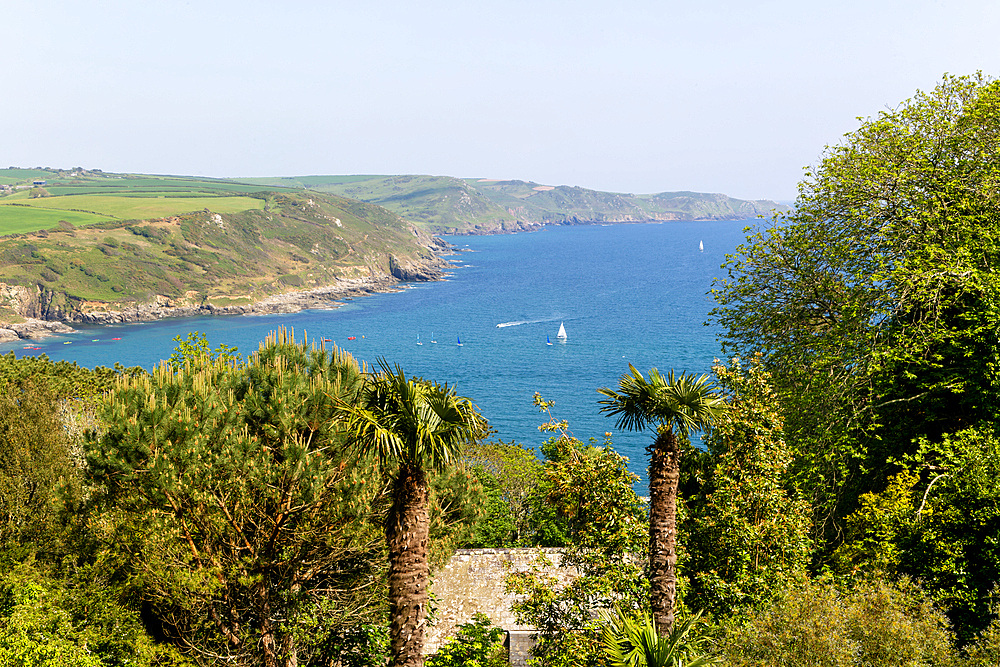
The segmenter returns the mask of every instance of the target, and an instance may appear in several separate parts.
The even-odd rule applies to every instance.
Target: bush
[[[508,663],[507,651],[501,643],[504,633],[502,629],[493,626],[489,618],[481,613],[477,613],[471,622],[459,625],[457,635],[425,662],[425,667],[505,667]]]
[[[860,583],[853,590],[843,591],[831,582],[806,582],[786,590],[769,606],[753,614],[746,623],[729,628],[723,641],[723,649],[732,667],[768,667],[808,665],[812,667],[858,667],[872,665],[883,667],[927,667],[957,664],[952,635],[946,617],[930,603],[921,590],[907,580],[892,585],[878,578]]]

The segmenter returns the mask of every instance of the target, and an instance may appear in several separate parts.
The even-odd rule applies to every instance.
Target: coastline
[[[445,279],[444,271],[436,271],[417,280],[405,281],[392,276],[340,279],[335,284],[304,290],[298,290],[272,295],[246,305],[216,306],[211,304],[171,306],[165,297],[151,303],[139,304],[118,310],[73,311],[64,320],[44,320],[27,316],[22,323],[0,323],[0,343],[39,339],[51,336],[77,332],[70,324],[103,325],[156,321],[164,319],[219,315],[259,315],[295,313],[308,309],[335,309],[343,305],[345,300],[375,294],[401,291],[403,283]]]

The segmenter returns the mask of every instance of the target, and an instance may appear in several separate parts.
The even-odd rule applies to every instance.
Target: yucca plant
[[[696,624],[702,614],[699,612],[676,624],[668,636],[661,636],[652,618],[645,614],[638,617],[628,615],[616,607],[613,613],[606,610],[602,611],[601,648],[613,667],[699,667],[721,664],[721,660],[705,652],[706,637],[697,631]]]

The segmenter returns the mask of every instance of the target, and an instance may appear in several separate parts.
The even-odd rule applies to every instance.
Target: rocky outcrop
[[[293,313],[308,309],[328,309],[340,306],[343,300],[376,293],[398,291],[398,281],[387,278],[360,278],[342,280],[333,285],[271,296],[256,302],[244,305],[217,306],[212,304],[190,305],[173,305],[169,299],[161,297],[149,303],[138,303],[128,306],[109,304],[103,309],[76,310],[68,314],[65,320],[74,323],[103,325],[136,322],[153,321],[166,318],[214,315],[251,315]]]
[[[198,302],[198,291],[187,291],[183,296],[156,294],[142,301],[120,302],[86,301],[58,289],[0,283],[0,312],[9,312],[8,320],[27,318],[25,323],[7,324],[0,320],[0,342],[74,331],[65,324],[105,325],[159,320],[166,318],[217,315],[266,314],[294,313],[306,309],[338,308],[342,300],[374,293],[396,291],[400,282],[423,282],[443,279],[446,275],[442,269],[451,266],[438,255],[453,252],[455,248],[442,239],[431,237],[413,229],[426,250],[424,256],[417,259],[402,259],[389,255],[389,275],[374,264],[368,265],[366,277],[341,278],[331,285],[267,296],[254,301],[252,294],[238,297],[251,302],[244,305],[216,305],[209,302]]]
[[[421,262],[417,263],[409,262],[402,262],[394,256],[390,256],[389,266],[392,277],[398,280],[406,282],[422,282],[440,280],[444,278],[445,274],[439,266],[428,262]]]
[[[45,321],[33,318],[27,318],[24,322],[0,325],[0,342],[9,342],[24,339],[35,339],[62,333],[70,333],[74,331],[71,327],[62,322],[54,321]]]
[[[26,318],[25,322],[14,324],[0,323],[0,342],[8,342],[20,339],[41,337],[74,331],[68,324],[104,325],[153,321],[167,318],[215,315],[251,315],[293,313],[308,309],[329,309],[339,307],[343,301],[362,296],[399,290],[401,280],[437,280],[445,275],[438,269],[412,267],[399,273],[406,278],[384,276],[380,277],[344,279],[323,287],[274,295],[249,304],[219,306],[208,303],[195,305],[179,302],[158,294],[150,302],[125,304],[82,302],[77,301],[68,306],[54,307],[51,293],[0,283],[0,303]],[[45,319],[33,316],[42,315]]]

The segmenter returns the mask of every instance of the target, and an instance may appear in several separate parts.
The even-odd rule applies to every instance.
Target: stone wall
[[[528,571],[543,558],[552,564],[542,568],[545,573],[555,577],[562,585],[579,576],[575,568],[562,566],[562,549],[532,548],[528,549],[470,549],[457,551],[447,564],[433,575],[431,593],[436,599],[436,622],[425,635],[425,654],[433,653],[455,634],[456,626],[470,621],[478,611],[488,616],[493,624],[511,633],[511,665],[524,665],[523,654],[530,645],[529,638],[534,628],[518,625],[510,607],[516,596],[504,592],[506,575],[514,571]]]

